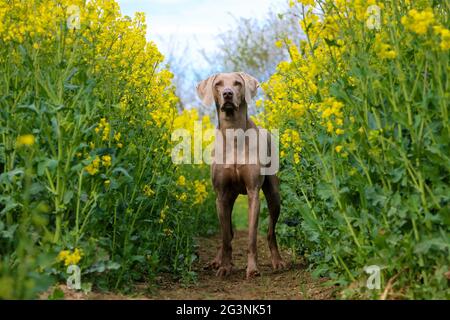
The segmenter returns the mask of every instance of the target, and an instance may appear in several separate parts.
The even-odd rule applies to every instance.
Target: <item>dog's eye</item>
[[[234,83],[234,87],[235,86],[241,87],[242,85],[242,83],[237,81]]]
[[[215,86],[216,88],[223,85],[223,83],[224,82],[220,81],[216,83]]]

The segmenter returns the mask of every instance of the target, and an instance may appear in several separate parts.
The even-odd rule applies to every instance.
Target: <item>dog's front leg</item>
[[[259,189],[257,190],[248,191],[248,210],[249,232],[248,256],[247,272],[246,273],[247,279],[260,275],[257,266],[257,237],[258,221],[260,209],[259,193]]]
[[[233,236],[231,221],[231,216],[232,212],[233,204],[237,196],[227,193],[219,192],[217,197],[216,202],[217,211],[220,222],[222,237],[222,244],[218,256],[220,255],[220,262],[219,268],[217,272],[217,276],[226,276],[231,273],[232,265],[232,248],[231,243]]]

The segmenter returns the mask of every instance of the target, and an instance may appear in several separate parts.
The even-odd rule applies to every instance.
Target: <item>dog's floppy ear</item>
[[[205,106],[210,106],[214,103],[213,84],[214,81],[217,76],[218,75],[214,75],[198,83],[197,88],[196,86],[197,93],[202,102]]]
[[[250,104],[253,98],[256,96],[257,90],[259,87],[259,82],[253,77],[243,72],[239,72],[239,75],[243,78],[245,85],[245,99],[248,105],[249,104]]]

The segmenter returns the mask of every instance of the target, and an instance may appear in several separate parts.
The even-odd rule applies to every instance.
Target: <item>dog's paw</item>
[[[230,275],[231,273],[232,268],[231,263],[230,265],[224,266],[220,266],[217,271],[216,275],[219,277],[225,277]]]
[[[285,262],[281,259],[276,259],[272,260],[272,266],[273,270],[277,271],[280,270],[287,268],[287,263]]]
[[[220,261],[214,260],[210,262],[204,266],[204,270],[217,270],[219,269],[221,264]]]
[[[258,269],[256,268],[247,268],[246,274],[246,278],[249,279],[250,279],[260,276],[260,273]]]

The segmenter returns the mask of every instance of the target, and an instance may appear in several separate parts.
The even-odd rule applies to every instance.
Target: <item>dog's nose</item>
[[[230,89],[225,89],[223,92],[223,98],[226,100],[232,99],[233,97],[233,91]]]

